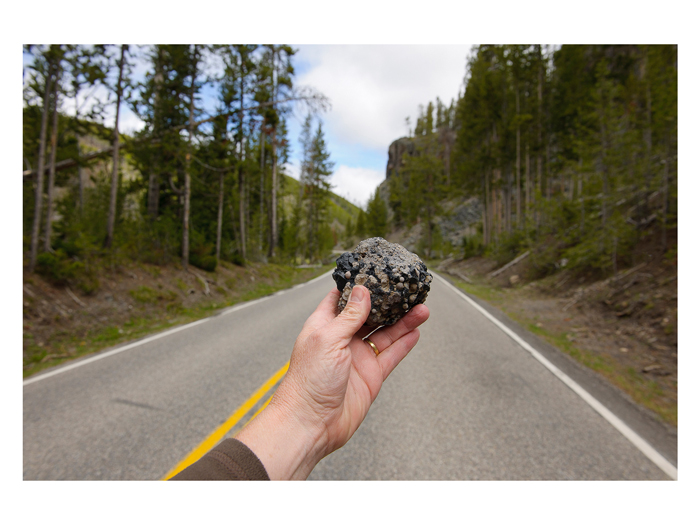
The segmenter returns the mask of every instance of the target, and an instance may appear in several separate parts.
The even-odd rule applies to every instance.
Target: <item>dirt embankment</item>
[[[219,308],[263,296],[308,280],[326,271],[329,267],[294,268],[282,265],[251,263],[244,268],[223,262],[214,272],[206,272],[192,267],[186,272],[179,265],[161,266],[137,263],[128,263],[102,270],[99,275],[99,288],[89,296],[66,284],[55,285],[38,275],[24,275],[23,311],[23,371],[26,376],[46,367],[160,330],[210,315]]]
[[[677,426],[677,373],[678,353],[677,260],[674,252],[665,256],[641,246],[639,251],[645,255],[637,259],[636,264],[606,279],[597,279],[565,269],[543,279],[529,281],[526,276],[532,273],[528,256],[495,276],[496,264],[488,259],[446,260],[437,268],[457,278],[464,289],[494,304],[515,320],[547,340],[575,359],[601,374],[640,404],[655,412],[665,422]]]

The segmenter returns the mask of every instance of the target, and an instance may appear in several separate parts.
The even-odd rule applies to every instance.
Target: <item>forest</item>
[[[332,166],[319,113],[330,109],[330,100],[312,88],[298,88],[294,83],[293,48],[287,45],[161,45],[145,47],[125,45],[26,45],[24,78],[23,159],[24,166],[23,217],[25,268],[58,283],[74,280],[85,294],[97,287],[94,267],[106,262],[112,266],[125,258],[155,264],[179,263],[213,271],[221,259],[242,266],[248,261],[300,262],[317,260],[336,243],[330,219],[343,222],[357,210],[349,203],[329,193]],[[300,185],[284,173],[290,149],[286,121],[294,107],[307,113],[300,147],[303,155]],[[124,135],[116,124],[124,107],[129,107],[145,124],[140,131]],[[136,57],[146,57],[147,73],[139,78],[134,71]],[[204,97],[217,101],[214,109],[204,110]]]
[[[80,273],[83,291],[91,290],[90,261],[126,258],[161,264],[174,261],[212,271],[219,262],[273,261],[298,264],[320,261],[339,243],[349,245],[366,236],[386,236],[391,230],[422,222],[421,254],[430,258],[445,252],[437,221],[447,200],[478,198],[482,220],[462,241],[461,256],[486,255],[505,262],[526,250],[538,255],[531,260],[543,276],[563,266],[609,274],[629,264],[634,246],[655,231],[659,250],[674,252],[677,218],[677,46],[631,45],[480,45],[471,50],[461,92],[448,106],[439,99],[421,107],[408,138],[413,145],[382,195],[379,187],[363,211],[330,193],[333,167],[319,114],[331,107],[323,93],[294,86],[293,47],[286,45],[161,45],[144,48],[126,45],[26,45],[31,64],[25,68],[23,218],[25,267],[60,281]],[[302,153],[300,184],[284,174],[290,148],[286,123],[294,104],[306,111],[299,146]],[[125,104],[146,124],[139,132],[124,135],[105,114],[117,115]],[[133,57],[144,53],[149,64],[145,76],[136,81]],[[205,95],[216,97],[216,109],[205,111],[202,101]],[[94,95],[101,88],[107,97]]]
[[[442,248],[435,218],[442,213],[441,204],[450,199],[479,198],[482,219],[471,235],[463,237],[462,256],[485,254],[505,263],[527,249],[537,256],[530,259],[543,276],[563,266],[608,275],[629,264],[632,251],[639,241],[655,232],[659,251],[676,253],[675,234],[677,227],[677,47],[648,45],[566,45],[556,48],[540,45],[481,45],[472,50],[460,95],[447,106],[440,100],[419,106],[419,114],[411,134],[412,152],[405,154],[397,174],[388,179],[388,197],[394,227],[409,226],[419,221],[424,225],[422,243],[424,255],[437,254]]]

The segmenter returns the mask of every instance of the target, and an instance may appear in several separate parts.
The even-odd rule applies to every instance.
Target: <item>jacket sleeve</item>
[[[234,439],[226,439],[197,461],[174,476],[169,480],[270,480],[264,467],[256,455],[243,443]]]

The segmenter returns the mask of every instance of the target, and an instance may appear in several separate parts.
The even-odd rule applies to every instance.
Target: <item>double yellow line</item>
[[[221,425],[196,447],[167,474],[162,480],[168,480],[198,460],[210,450],[243,418],[270,389],[277,384],[287,371],[289,367],[289,362],[288,362],[279,370],[265,383]],[[252,416],[248,422],[252,421],[268,404],[272,396],[271,396],[256,413]]]

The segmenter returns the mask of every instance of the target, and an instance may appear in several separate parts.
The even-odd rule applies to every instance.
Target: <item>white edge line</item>
[[[435,273],[433,275],[445,284],[499,328],[507,335],[533,356],[538,361],[587,403],[665,473],[674,480],[678,480],[678,472],[676,468],[645,440],[582,387],[506,326],[469,297],[441,276]]]
[[[280,291],[274,294],[240,304],[225,310],[212,316],[177,327],[111,350],[99,354],[82,360],[77,362],[31,378],[23,381],[23,387],[28,385],[87,364],[125,351],[175,333],[185,329],[190,328],[208,321],[215,317],[229,314],[242,309],[264,301],[274,296],[282,294],[290,290],[298,287],[302,287],[317,281],[333,272],[333,270],[329,271],[305,283],[302,283],[292,288]]]

